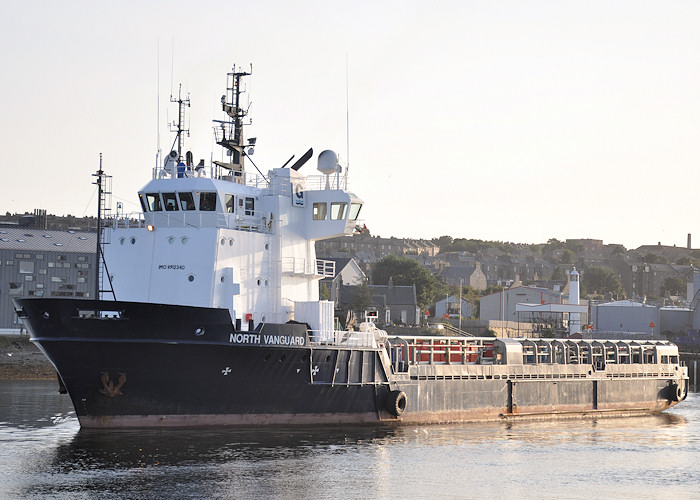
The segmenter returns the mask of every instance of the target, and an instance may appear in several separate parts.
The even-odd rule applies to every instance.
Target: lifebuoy
[[[387,398],[386,403],[386,408],[388,412],[395,416],[401,416],[405,412],[407,404],[407,399],[406,395],[403,391],[395,390],[390,392]]]

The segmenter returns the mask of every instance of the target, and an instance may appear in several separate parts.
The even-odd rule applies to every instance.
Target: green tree
[[[372,293],[367,280],[360,280],[356,285],[351,299],[349,303],[351,309],[355,311],[359,314],[368,309],[372,302]]]
[[[662,294],[667,295],[680,295],[685,293],[686,289],[686,284],[684,280],[678,277],[671,276],[664,279],[663,285],[661,289]]]
[[[666,259],[660,256],[650,252],[643,257],[644,262],[647,263],[667,263]]]
[[[374,284],[381,285],[386,285],[391,277],[394,285],[405,286],[410,286],[415,284],[418,304],[421,309],[425,309],[434,302],[437,296],[442,295],[447,291],[447,287],[436,278],[431,272],[414,260],[408,258],[389,255],[373,265],[372,272],[372,279]]]
[[[321,283],[321,286],[319,295],[321,300],[329,300],[330,298],[330,291],[326,283]]]
[[[566,248],[561,251],[560,259],[559,257],[559,259],[561,263],[566,264],[572,264],[574,261],[575,257],[575,253],[571,250],[567,248]]]
[[[557,266],[554,270],[551,277],[551,280],[555,281],[560,280],[564,280],[565,278],[564,273],[562,268]]]
[[[581,280],[581,287],[584,293],[588,294],[596,291],[601,294],[610,293],[614,295],[623,294],[623,289],[622,284],[616,273],[600,266],[593,266],[585,270]]]

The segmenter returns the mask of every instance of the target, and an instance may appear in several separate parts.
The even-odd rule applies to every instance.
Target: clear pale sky
[[[259,140],[253,160],[264,172],[313,147],[316,153],[333,148],[346,160],[346,58],[349,84],[350,188],[367,203],[362,216],[373,234],[401,237],[459,237],[530,243],[546,242],[548,238],[595,238],[632,248],[645,243],[685,246],[688,232],[693,234],[695,248],[700,248],[700,222],[696,209],[700,155],[700,2],[690,1],[244,1],[125,1],[117,2],[8,0],[2,6],[0,154],[4,162],[0,191],[0,212],[21,212],[41,207],[54,214],[95,215],[93,178],[102,152],[104,170],[113,177],[113,201],[124,201],[127,211],[138,211],[136,191],[150,179],[159,140],[166,153],[173,141],[165,123],[176,118],[176,108],[167,101],[180,82],[192,100],[189,143],[196,160],[219,154],[212,138],[211,119],[218,119],[226,72],[235,64],[254,68],[247,87],[253,121],[246,134]],[[301,172],[315,173],[315,158]]]

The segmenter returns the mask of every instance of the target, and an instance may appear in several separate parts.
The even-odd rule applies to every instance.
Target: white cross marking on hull
[[[221,370],[222,374],[225,376],[229,374],[232,371],[230,367],[227,367],[223,370]]]

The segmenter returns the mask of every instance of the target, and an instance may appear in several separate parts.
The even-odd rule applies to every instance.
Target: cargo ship
[[[316,258],[314,241],[362,230],[359,216],[364,201],[348,189],[348,171],[332,150],[323,150],[317,157],[318,173],[303,175],[300,170],[313,156],[313,150],[263,174],[252,161],[256,138],[243,139],[248,109],[241,104],[241,81],[251,73],[235,67],[227,75],[227,92],[220,100],[225,119],[215,122],[215,135],[222,152],[220,160],[194,162],[192,153],[184,151],[184,113],[190,99],[178,96],[179,115],[172,152],[157,160],[151,178],[137,194],[142,212],[110,216],[104,193],[107,178],[101,168],[95,175],[100,192],[98,247],[99,277],[93,300],[62,298],[15,298],[15,309],[34,341],[52,362],[84,428],[340,424],[396,425],[508,419],[635,415],[661,412],[686,398],[688,387],[687,368],[680,363],[677,347],[667,341],[391,336],[369,321],[342,330],[335,322],[334,302],[319,299],[319,280],[335,275],[334,262]]]

